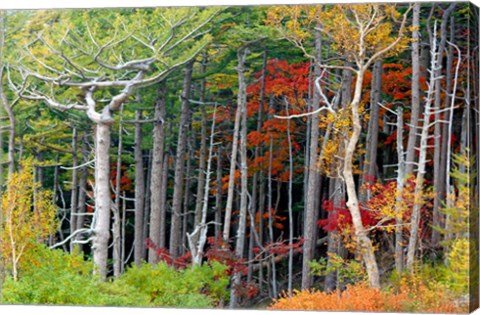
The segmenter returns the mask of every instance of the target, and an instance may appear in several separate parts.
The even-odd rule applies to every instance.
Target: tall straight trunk
[[[415,185],[414,196],[414,203],[412,211],[410,229],[410,236],[408,244],[407,260],[406,267],[410,273],[414,273],[414,266],[416,249],[418,240],[420,216],[420,210],[424,203],[423,196],[423,186],[425,174],[427,151],[429,135],[430,117],[433,113],[432,108],[432,103],[434,102],[435,82],[439,79],[436,75],[437,73],[436,69],[440,68],[439,63],[441,52],[437,50],[436,35],[436,23],[432,40],[431,53],[431,65],[428,91],[426,97],[426,103],[424,109],[424,119],[421,134],[419,152],[418,168]]]
[[[111,132],[109,124],[98,122],[96,125],[95,150],[95,212],[96,220],[94,228],[94,237],[92,246],[93,254],[93,259],[95,266],[95,271],[101,279],[105,280],[107,276],[108,243],[110,236],[110,213],[111,209],[110,174],[110,162],[109,151],[111,139]]]
[[[308,181],[304,220],[304,230],[303,234],[304,238],[302,272],[302,279],[301,288],[306,289],[310,288],[312,284],[312,280],[310,262],[313,259],[316,240],[314,238],[316,226],[316,210],[315,208],[319,181],[317,165],[318,159],[319,123],[319,115],[313,115],[311,121],[311,126],[309,156]],[[321,59],[321,36],[320,31],[315,31],[315,46],[319,62]],[[319,107],[320,96],[319,93],[315,88],[313,95],[311,110],[315,112]],[[315,77],[319,76],[321,70],[319,66],[315,64],[314,73]]]
[[[433,164],[434,168],[433,181],[433,188],[435,196],[434,200],[432,222],[432,226],[437,226],[440,224],[441,216],[440,209],[441,205],[441,201],[445,199],[445,188],[444,175],[444,171],[441,167],[442,162],[441,149],[441,123],[436,123],[434,129],[434,151]],[[438,61],[438,65],[443,65],[443,52],[445,48],[447,36],[447,25],[450,15],[453,11],[457,3],[453,3],[443,12],[440,32],[440,36]],[[441,117],[439,110],[441,106],[442,99],[441,98],[441,90],[442,88],[440,80],[435,80],[435,88],[434,109],[436,109],[435,116],[435,121],[439,121]],[[434,231],[432,234],[432,242],[434,246],[439,242],[439,233]],[[441,66],[434,70],[437,78],[442,74],[442,68]],[[451,69],[446,70],[450,71]]]
[[[123,125],[122,121],[123,117],[123,104],[120,110],[120,119],[118,131],[118,140],[116,168],[116,173],[115,200],[113,210],[113,215],[114,219],[112,228],[113,244],[113,267],[114,277],[117,278],[120,276],[123,268],[122,247],[122,221],[120,211],[121,178],[122,166],[123,135]]]
[[[449,157],[447,153],[449,150],[449,139],[451,136],[450,131],[450,119],[453,118],[453,109],[444,112],[444,121],[449,122],[446,124],[438,124],[442,126],[441,135],[440,166],[439,182],[443,183],[444,187],[444,197],[446,197],[450,184],[445,180],[449,176],[447,168],[447,164],[450,165]],[[446,69],[446,79],[445,94],[444,109],[451,108],[451,104],[454,99],[451,95],[455,93],[453,90],[453,75],[454,69],[453,65],[454,57],[454,49],[452,45],[449,45],[447,56]],[[454,43],[455,39],[455,21],[454,16],[450,16],[450,34],[449,39],[450,43]],[[435,226],[443,228],[444,226],[444,215],[439,211],[435,218],[435,222],[431,222]],[[432,234],[432,245],[438,245],[441,236],[439,231],[437,229],[433,229]]]
[[[365,161],[363,169],[363,183],[372,183],[377,175],[377,163],[376,165],[378,146],[378,139],[379,127],[378,123],[379,117],[379,106],[381,90],[382,86],[383,60],[380,59],[374,63],[373,70],[373,75],[370,99],[370,116],[367,133],[366,142],[366,152]],[[361,193],[359,197],[362,202],[369,200],[371,193],[369,189],[367,189]]]
[[[396,205],[395,207],[397,215],[395,221],[396,221],[395,232],[395,265],[397,273],[401,273],[403,269],[404,256],[403,251],[404,253],[403,245],[404,241],[403,236],[403,223],[402,212],[404,211],[403,206],[403,199],[402,194],[404,186],[405,174],[405,161],[403,145],[403,109],[400,107],[398,107],[397,112],[397,142],[396,140],[398,166],[397,173],[397,186]]]
[[[163,173],[164,145],[165,137],[164,122],[166,111],[165,105],[166,103],[166,98],[167,86],[165,82],[160,82],[157,93],[158,97],[155,104],[155,120],[153,132],[152,167],[151,171],[150,192],[150,212],[149,239],[155,244],[160,246],[160,235],[161,225],[166,223],[161,218],[162,209],[165,210],[165,203],[161,203],[162,181]],[[158,257],[153,249],[148,250],[148,260],[150,263],[154,263],[158,262]],[[162,248],[165,247],[163,243]]]
[[[247,208],[248,182],[247,147],[247,90],[246,92],[247,86],[245,80],[245,63],[248,53],[249,53],[247,48],[242,48],[237,51],[238,65],[237,64],[238,85],[238,109],[241,114],[240,148],[240,163],[241,181],[240,204],[240,209],[236,239],[235,253],[238,258],[242,258],[244,250],[245,240]],[[236,273],[233,278],[234,286],[240,285],[241,273]],[[231,306],[234,307],[236,302],[235,290],[232,290],[231,301],[232,299]]]
[[[288,242],[289,246],[288,267],[288,293],[290,297],[293,292],[293,237],[294,230],[293,217],[293,165],[292,146],[292,142],[290,129],[291,125],[290,120],[287,120],[287,135],[288,141],[289,163],[289,171],[288,194],[288,209],[289,231],[289,238]],[[286,105],[286,114],[289,115],[288,102]]]
[[[230,162],[229,180],[228,183],[227,198],[225,210],[225,214],[223,234],[223,239],[228,242],[230,235],[230,231],[231,219],[233,203],[234,194],[235,178],[236,163],[238,150],[238,142],[240,125],[241,115],[241,109],[237,107],[235,118],[233,134],[232,147]]]
[[[353,157],[362,129],[360,121],[359,108],[364,74],[366,70],[363,65],[360,65],[356,78],[354,94],[351,104],[351,109],[353,125],[352,132],[345,148],[343,175],[345,182],[348,199],[347,206],[352,217],[352,221],[354,229],[366,268],[370,286],[374,288],[380,288],[380,283],[378,267],[374,253],[372,243],[363,225],[361,218],[360,210],[353,173]]]
[[[1,63],[0,66],[0,100],[3,106],[8,117],[9,123],[8,134],[9,132],[8,145],[8,178],[12,175],[15,170],[15,159],[14,155],[15,149],[15,135],[16,137],[15,128],[15,118],[13,110],[9,103],[7,98],[3,89],[4,81],[3,82],[4,73],[3,75],[4,67]],[[0,40],[4,41],[3,40],[3,36]]]
[[[329,184],[332,191],[329,195],[333,199],[334,209],[328,213],[328,216],[336,216],[336,209],[340,208],[345,195],[345,191],[343,181],[339,178],[332,178]],[[342,75],[341,102],[342,109],[346,109],[351,102],[352,98],[352,93],[351,88],[353,79],[351,70],[344,69]],[[340,250],[340,237],[337,231],[331,231],[328,233],[327,246],[327,252],[338,254]],[[325,279],[325,291],[333,291],[336,287],[338,270],[328,274]],[[330,267],[332,264],[331,259],[328,257],[327,263]],[[339,152],[343,151],[343,144],[340,142]],[[344,66],[351,66],[351,63],[345,62]]]
[[[331,188],[331,192],[330,197],[334,196],[333,197],[333,210],[328,213],[328,217],[333,217],[337,216],[337,209],[342,206],[341,203],[344,198],[343,181],[339,178],[331,178],[330,181]],[[327,253],[337,255],[339,252],[340,240],[340,236],[337,231],[333,230],[328,232],[327,247]],[[338,270],[335,270],[326,275],[325,280],[325,291],[330,292],[334,291],[337,287],[337,283],[338,279],[337,276]],[[327,257],[327,268],[332,266],[332,262],[330,258],[331,257]]]
[[[181,241],[181,248],[180,255],[183,255],[185,246],[187,246],[187,236],[190,213],[190,207],[192,199],[191,189],[192,183],[192,178],[191,174],[192,164],[194,157],[194,152],[192,141],[194,139],[194,135],[192,133],[192,137],[188,141],[187,158],[185,174],[185,186],[183,198],[183,204],[181,220],[182,220]]]
[[[71,146],[72,152],[72,168],[73,166],[72,175],[72,184],[70,204],[70,235],[76,231],[77,225],[76,221],[78,217],[77,215],[78,197],[78,159],[77,150],[78,148],[77,143],[78,141],[77,128],[73,128],[72,133],[72,142]],[[70,252],[72,252],[74,248],[74,244],[72,241],[70,244]]]
[[[206,168],[206,174],[204,190],[201,212],[201,218],[199,223],[195,225],[193,233],[187,235],[188,237],[189,246],[191,250],[192,260],[192,265],[201,265],[204,253],[204,247],[206,243],[207,239],[208,226],[207,221],[208,206],[210,186],[210,181],[212,170],[212,162],[214,142],[215,129],[216,115],[216,106],[215,106],[213,115],[211,128],[210,135],[210,140],[208,154],[208,160]],[[194,239],[198,242],[197,243],[193,243],[194,238],[193,237],[196,233],[199,236]]]
[[[418,123],[420,112],[420,51],[419,47],[420,35],[419,37],[420,29],[420,11],[421,3],[415,3],[413,8],[412,31],[412,51],[411,55],[412,65],[411,92],[411,113],[410,124],[405,163],[406,161],[405,175],[412,174],[414,169],[414,164],[416,156],[416,152],[415,148],[417,144]]]
[[[263,57],[262,72],[261,86],[260,95],[260,103],[257,118],[257,122],[256,131],[260,133],[263,123],[263,109],[265,98],[265,85],[266,77],[267,55],[267,51],[268,50],[264,49]],[[248,260],[249,262],[248,267],[247,282],[251,281],[253,277],[253,261],[254,255],[253,248],[255,243],[252,234],[255,228],[255,221],[251,219],[251,223],[250,230],[251,230],[249,242]],[[254,219],[257,213],[258,207],[258,191],[259,183],[258,183],[260,172],[254,172],[252,180],[252,192],[251,209]],[[256,144],[254,152],[254,158],[255,160],[259,157],[260,153],[260,146]]]
[[[149,231],[149,220],[151,209],[151,191],[150,186],[152,174],[153,150],[148,150],[147,165],[147,170],[145,186],[145,191],[144,212],[143,221],[142,240],[143,240],[141,257],[142,261],[148,261],[148,253],[146,243],[148,237]]]
[[[76,230],[83,228],[85,220],[87,193],[86,195],[87,188],[88,166],[84,164],[80,169],[79,179],[77,213],[76,226]],[[88,139],[87,134],[85,131],[82,140],[81,152],[82,158],[82,164],[88,163]],[[75,239],[79,239],[77,236]]]
[[[169,155],[167,152],[164,157],[163,165],[162,180],[160,195],[160,203],[162,206],[160,210],[160,217],[159,222],[160,220],[159,233],[159,239],[158,246],[161,248],[165,248],[166,244],[166,214],[167,204],[166,206],[167,199],[168,177],[168,172],[169,164],[168,166]]]
[[[139,122],[142,118],[142,113],[138,109],[136,112],[135,119],[138,123],[135,123],[135,134],[134,138],[135,140],[134,150],[135,168],[135,214],[134,237],[134,262],[137,266],[141,264],[144,250],[143,249],[144,243],[143,236],[144,212],[145,190],[145,182],[142,144],[142,124]]]
[[[202,206],[204,197],[205,177],[206,160],[207,148],[207,115],[205,105],[200,103],[201,118],[200,153],[198,169],[197,185],[196,198],[195,208],[194,225],[194,229],[201,222],[202,216]],[[204,103],[205,99],[205,87],[206,79],[201,79],[200,90],[200,102]],[[198,233],[193,236],[192,235],[194,244],[197,244],[201,233]],[[201,71],[203,74],[206,70],[206,66],[205,61],[202,61],[201,66]]]
[[[183,86],[181,112],[179,129],[175,162],[174,186],[172,206],[172,214],[170,238],[170,252],[174,258],[178,257],[181,250],[181,216],[184,179],[185,161],[185,157],[187,142],[187,134],[189,119],[189,101],[193,64],[193,60],[186,65]]]
[[[222,207],[222,151],[221,146],[218,146],[217,151],[217,166],[216,173],[217,171],[216,180],[216,185],[215,206],[215,234],[214,234],[216,238],[221,237]]]
[[[273,219],[274,211],[272,214],[272,200],[273,196],[272,181],[273,181],[272,176],[273,154],[273,138],[270,132],[269,148],[268,181],[268,191],[267,195],[268,201],[268,209],[267,207],[268,215],[268,232],[269,240],[272,244],[274,242],[273,223]],[[271,292],[270,296],[273,298],[276,298],[278,293],[277,291],[276,270],[276,265],[275,258],[272,254],[271,260],[271,264],[268,264],[268,278],[271,282]]]

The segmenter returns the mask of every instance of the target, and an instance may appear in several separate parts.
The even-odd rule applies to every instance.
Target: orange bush
[[[447,294],[440,290],[431,290],[423,284],[416,284],[412,286],[412,282],[404,281],[396,293],[391,290],[381,291],[377,289],[373,289],[364,284],[349,285],[346,290],[342,292],[337,290],[331,293],[327,293],[315,290],[295,291],[291,298],[284,294],[269,307],[270,310],[306,310],[329,311],[354,311],[377,312],[423,312],[446,313],[456,313],[462,311]]]

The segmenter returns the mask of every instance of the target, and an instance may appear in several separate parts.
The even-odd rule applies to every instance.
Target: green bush
[[[15,304],[81,305],[114,306],[153,306],[201,308],[212,307],[228,298],[227,289],[228,279],[225,275],[226,267],[218,263],[189,268],[182,270],[176,270],[162,262],[156,265],[144,264],[138,267],[131,267],[118,279],[107,282],[103,282],[91,274],[92,263],[84,260],[80,255],[72,255],[59,250],[51,250],[42,245],[37,245],[29,254],[27,259],[23,262],[18,282],[11,277],[7,277],[4,283],[0,299],[0,303]]]
[[[160,263],[156,265],[144,264],[138,267],[134,266],[128,269],[126,273],[119,278],[114,284],[121,287],[132,287],[139,292],[148,297],[150,305],[155,306],[204,308],[205,307],[212,307],[228,298],[228,291],[226,290],[229,280],[225,275],[226,267],[215,262],[209,265],[198,266],[181,270],[175,270],[164,263]]]

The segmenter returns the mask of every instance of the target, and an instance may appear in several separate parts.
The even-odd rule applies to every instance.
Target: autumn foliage
[[[271,310],[303,310],[326,311],[354,311],[377,312],[422,312],[445,313],[454,313],[463,311],[460,307],[455,305],[453,298],[444,291],[440,290],[431,289],[424,284],[415,280],[403,279],[398,290],[389,290],[383,291],[371,288],[367,285],[363,283],[347,286],[346,290],[342,291],[337,290],[331,293],[322,292],[317,290],[312,290],[296,291],[292,297],[285,295],[274,302],[269,308]]]

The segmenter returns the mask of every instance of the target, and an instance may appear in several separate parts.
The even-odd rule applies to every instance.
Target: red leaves
[[[151,239],[147,238],[145,241],[146,247],[155,251],[156,254],[159,258],[159,260],[164,262],[168,265],[178,269],[180,268],[184,268],[191,264],[191,253],[189,252],[175,259],[172,256],[167,249],[158,247]]]
[[[209,237],[207,240],[208,245],[210,246],[205,255],[209,261],[216,261],[225,265],[228,267],[226,274],[230,276],[237,273],[241,273],[242,275],[246,275],[248,271],[247,264],[243,258],[238,258],[228,243],[227,243],[220,237]]]

